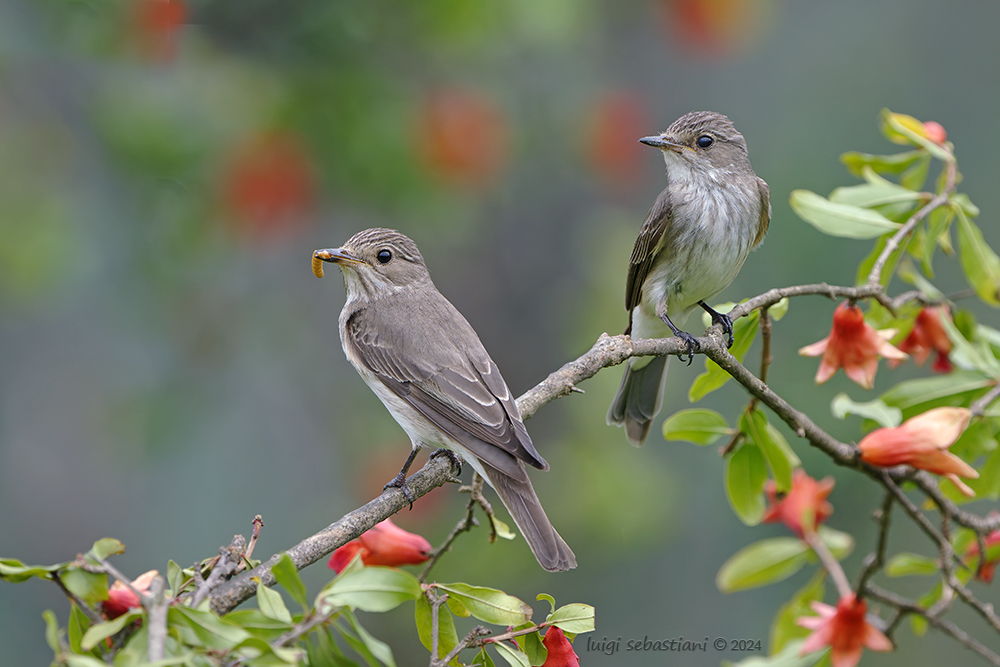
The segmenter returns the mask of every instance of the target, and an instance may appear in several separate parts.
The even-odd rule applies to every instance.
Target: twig
[[[164,578],[158,575],[153,580],[150,587],[150,600],[146,606],[148,623],[148,658],[151,663],[162,659],[164,655],[167,632],[167,613],[169,604],[165,597],[166,582]]]
[[[883,603],[897,608],[900,612],[916,614],[923,617],[934,627],[980,655],[992,664],[1000,667],[1000,656],[995,653],[965,632],[953,623],[930,614],[916,602],[897,595],[868,582],[864,591],[866,595]]]
[[[1000,384],[998,384],[993,387],[985,394],[970,405],[970,410],[973,417],[982,417],[987,407],[1000,396]]]
[[[58,571],[51,573],[51,578],[68,598],[82,611],[93,624],[97,624],[104,621],[101,615],[92,607],[67,588],[63,582]]]
[[[240,565],[241,570],[245,566],[245,562],[251,559],[254,550],[262,528],[264,527],[264,523],[260,514],[257,514],[252,522],[253,528],[250,540],[249,541],[243,554],[244,562]]]
[[[301,637],[309,632],[316,626],[328,621],[334,613],[339,613],[340,607],[333,607],[328,613],[310,614],[292,628],[281,635],[277,639],[272,642],[271,646],[281,647],[288,646],[294,643]]]
[[[448,600],[448,595],[439,593],[436,588],[430,587],[423,592],[430,604],[431,608],[432,634],[431,635],[431,656],[430,667],[438,667],[438,665],[447,665],[451,658],[441,661],[439,653],[439,627],[440,607]]]
[[[489,630],[483,626],[479,625],[471,630],[455,647],[450,653],[436,663],[432,663],[432,667],[443,667],[449,663],[463,650],[467,648],[477,648],[483,644],[476,644],[480,637],[491,634]]]
[[[823,541],[815,531],[806,531],[803,539],[818,557],[823,566],[834,581],[840,598],[844,598],[853,594],[853,590],[850,585],[847,579],[843,569]]]
[[[242,557],[246,542],[245,538],[241,535],[235,535],[228,546],[220,548],[220,556],[207,579],[199,583],[193,595],[191,606],[196,608],[220,583],[231,576],[243,562]]]
[[[891,491],[887,491],[880,509],[876,511],[875,516],[879,525],[879,531],[876,549],[866,557],[863,570],[860,576],[856,589],[860,595],[863,591],[868,580],[884,565],[888,539],[888,533],[891,521],[891,512],[895,496]]]
[[[470,498],[467,504],[465,516],[459,521],[439,547],[433,551],[426,565],[418,578],[421,583],[425,582],[430,572],[440,559],[450,548],[459,535],[470,530],[479,524],[474,515],[474,510],[477,503],[477,499],[482,497],[483,479],[476,472],[470,486],[462,486],[458,491],[470,493]]]

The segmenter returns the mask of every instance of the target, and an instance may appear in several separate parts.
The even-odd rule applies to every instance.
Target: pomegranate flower
[[[573,649],[572,645],[561,629],[553,626],[548,629],[543,639],[543,644],[547,650],[547,658],[541,667],[580,667],[579,658]]]
[[[877,331],[864,321],[864,314],[858,306],[844,301],[834,312],[832,328],[829,337],[800,349],[799,354],[803,356],[823,356],[815,380],[818,385],[827,382],[841,366],[849,378],[867,390],[873,387],[879,356],[889,359],[903,360],[908,356],[887,341],[897,332],[893,329]]]
[[[1000,556],[990,559],[989,554],[990,550],[1000,543],[1000,530],[994,530],[985,536],[984,540],[987,551],[987,559],[978,570],[976,574],[976,578],[986,583],[991,583],[993,579],[997,563],[1000,562]],[[971,562],[979,557],[980,549],[977,541],[973,541],[965,551],[965,558],[967,562]],[[996,512],[990,512],[989,516],[995,516]]]
[[[812,608],[820,615],[800,617],[796,621],[798,625],[813,630],[801,647],[800,654],[804,655],[821,649],[826,646],[831,646],[831,663],[833,667],[854,667],[860,660],[864,648],[876,651],[890,651],[894,648],[888,636],[866,621],[867,603],[853,594],[842,597],[836,608],[820,602],[812,602]]]
[[[125,614],[130,608],[137,608],[141,606],[141,601],[138,595],[130,588],[120,581],[115,581],[108,590],[109,598],[102,602],[102,609],[106,618],[111,620]],[[147,594],[153,581],[159,574],[157,570],[150,570],[131,582],[133,588]]]
[[[803,539],[806,533],[812,534],[833,512],[833,506],[826,500],[836,482],[831,476],[819,481],[810,477],[802,468],[795,469],[791,490],[779,500],[777,496],[776,486],[773,480],[768,481],[765,490],[770,505],[765,512],[763,519],[764,523],[782,522],[798,536]]]
[[[932,366],[933,371],[943,373],[951,372],[954,368],[947,355],[952,351],[953,345],[941,323],[941,315],[948,316],[947,310],[943,308],[923,308],[917,316],[913,328],[910,333],[899,345],[900,350],[912,356],[917,365],[922,366],[933,352],[937,352],[937,357]],[[889,361],[890,367],[898,366],[900,361],[893,359]]]
[[[968,408],[950,407],[940,407],[928,411],[906,421],[898,427],[877,429],[864,437],[859,444],[862,460],[877,466],[888,467],[905,464],[947,477],[967,496],[975,496],[972,490],[958,478],[979,478],[978,472],[967,463],[947,450],[959,438],[971,419],[971,412]]]
[[[386,519],[367,531],[358,538],[342,546],[333,552],[327,566],[339,573],[345,568],[360,550],[363,565],[373,565],[394,566],[423,563],[428,560],[431,546],[425,538],[397,527],[390,519]]]

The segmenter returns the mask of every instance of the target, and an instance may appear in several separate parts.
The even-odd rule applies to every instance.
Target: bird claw
[[[687,356],[686,360],[683,353],[679,354],[678,358],[682,363],[686,361],[689,367],[693,361],[694,353],[700,350],[700,345],[696,338],[692,334],[682,331],[677,331],[675,336],[685,342],[687,346]]]
[[[733,322],[728,314],[714,312],[712,315],[713,326],[717,324],[722,326],[722,329],[727,338],[727,349],[732,347],[734,343]]]
[[[432,459],[441,456],[448,458],[455,469],[456,467],[460,475],[463,467],[463,459],[455,452],[446,448],[439,448],[432,453],[430,457]]]
[[[405,498],[409,503],[409,509],[412,510],[413,503],[415,499],[407,483],[405,472],[401,471],[395,478],[383,486],[383,492],[391,488],[397,488],[402,492]]]

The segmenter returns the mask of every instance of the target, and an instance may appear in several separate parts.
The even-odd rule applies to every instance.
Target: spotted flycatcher
[[[347,298],[339,320],[341,342],[347,358],[411,439],[412,451],[399,475],[386,486],[398,486],[409,496],[404,479],[419,446],[442,447],[461,456],[494,488],[542,567],[553,572],[576,567],[575,555],[549,522],[525,470],[525,463],[544,471],[549,467],[534,447],[520,417],[514,398],[471,325],[437,289],[414,242],[399,232],[386,229],[369,229],[356,234],[340,248],[315,251],[314,258],[338,264],[344,276]]]
[[[732,346],[732,320],[705,304],[733,281],[750,251],[762,241],[770,220],[769,187],[752,170],[745,140],[728,118],[718,113],[702,111],[685,114],[659,135],[642,138],[639,142],[661,149],[666,165],[667,185],[651,207],[640,230],[630,259],[626,288],[626,309],[631,316],[627,332],[634,338],[663,338],[672,334],[687,342],[688,364],[699,345],[694,337],[681,329],[695,306],[702,306],[722,328]],[[628,440],[637,447],[645,441],[653,419],[660,410],[669,357],[630,358],[620,387],[607,416],[608,423],[623,426]]]

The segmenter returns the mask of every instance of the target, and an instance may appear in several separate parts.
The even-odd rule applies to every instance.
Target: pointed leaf
[[[955,158],[951,153],[941,146],[927,139],[926,133],[923,129],[923,123],[912,117],[904,114],[894,113],[887,109],[882,109],[880,115],[880,122],[883,133],[890,141],[901,144],[910,143],[922,147],[938,159],[947,162],[953,162]]]
[[[259,609],[264,616],[291,625],[292,621],[291,615],[279,593],[262,584],[259,579],[255,577],[254,580],[258,583],[257,587],[256,596]]]
[[[891,577],[896,577],[916,575],[925,576],[933,576],[941,573],[936,560],[912,553],[900,553],[893,556],[886,565],[885,570],[886,574]]]
[[[135,620],[142,617],[142,609],[130,609],[128,612],[112,620],[91,626],[84,634],[81,640],[81,646],[84,651],[89,651],[106,638],[116,634]]]
[[[451,613],[446,605],[440,605],[438,618],[438,659],[442,658],[451,652],[459,641],[453,618]],[[432,631],[433,627],[432,608],[426,596],[422,595],[416,599],[415,612],[415,621],[420,641],[429,652],[432,647]],[[453,660],[451,664],[457,664],[457,660]]]
[[[880,399],[876,399],[866,402],[854,402],[846,393],[842,392],[835,396],[831,404],[831,410],[834,416],[840,419],[845,419],[849,415],[857,415],[874,421],[883,427],[892,427],[899,426],[902,422],[902,411],[897,407],[891,407],[887,405]]]
[[[11,583],[19,583],[34,577],[38,577],[44,579],[51,579],[51,573],[62,569],[68,566],[69,562],[46,566],[32,565],[26,565],[19,560],[7,558],[0,558],[0,580],[7,581]]]
[[[791,193],[790,204],[793,210],[798,216],[824,233],[832,236],[859,239],[871,239],[896,230],[901,226],[874,210],[851,205],[834,203],[819,195],[807,190],[796,190]]]
[[[531,667],[527,655],[519,650],[516,650],[508,644],[501,642],[491,643],[499,655],[512,667]]]
[[[665,439],[669,441],[687,441],[699,445],[709,445],[722,437],[733,433],[726,420],[721,414],[712,410],[704,409],[689,409],[680,411],[669,417],[663,424],[663,434]]]
[[[820,568],[813,576],[807,584],[796,592],[792,598],[780,608],[772,623],[770,631],[770,650],[772,654],[780,652],[792,641],[805,638],[811,631],[798,625],[795,621],[800,617],[815,614],[810,605],[815,601],[822,601],[824,595],[826,572]]]
[[[706,357],[705,362],[706,371],[698,376],[692,384],[689,390],[689,398],[690,402],[696,402],[708,394],[724,386],[731,376],[715,363]],[[737,360],[742,361],[750,347],[757,333],[759,320],[759,311],[755,311],[749,315],[736,321],[733,326],[734,344],[730,352]]]
[[[108,590],[107,575],[90,572],[78,567],[68,567],[60,576],[65,587],[88,604],[95,605],[109,597]]]
[[[968,281],[983,301],[995,306],[1000,305],[1000,258],[985,241],[979,228],[969,218],[961,207],[954,207],[959,221],[958,229],[959,245],[962,266]]]
[[[765,505],[763,490],[767,477],[767,463],[759,446],[753,443],[744,443],[727,459],[726,474],[726,492],[731,506],[740,520],[747,525],[757,525],[763,516]]]
[[[533,612],[530,606],[519,599],[496,589],[472,586],[462,583],[436,584],[439,589],[458,599],[474,617],[485,622],[500,625],[518,625],[530,621]]]
[[[801,540],[789,537],[766,538],[740,550],[724,563],[717,576],[716,581],[718,588],[725,593],[757,587],[783,580],[798,571],[807,561],[808,546]]]
[[[745,414],[741,417],[741,429],[760,447],[775,480],[777,491],[784,493],[790,490],[792,479],[792,470],[802,464],[781,433],[767,421],[766,415],[758,407],[749,416]]]
[[[308,609],[308,595],[307,590],[299,575],[298,571],[295,566],[289,555],[286,552],[272,568],[272,572],[278,584],[288,591],[292,598],[305,609]]]
[[[106,559],[112,555],[120,554],[125,552],[125,545],[117,539],[111,538],[102,538],[94,543],[90,551],[86,555],[96,561]]]
[[[579,603],[572,603],[563,606],[553,612],[546,618],[546,622],[559,628],[566,632],[577,634],[595,631],[595,608],[591,605]]]
[[[391,648],[385,643],[371,635],[360,623],[354,614],[347,611],[344,615],[348,620],[352,628],[363,645],[367,653],[380,663],[386,667],[396,667],[396,665]],[[418,599],[422,598],[426,600],[422,594]]]
[[[875,155],[857,152],[849,152],[842,154],[840,158],[852,175],[859,177],[864,175],[866,167],[871,169],[877,173],[893,175],[901,174],[919,161],[928,158],[928,154],[920,149],[891,155]]]
[[[413,575],[398,569],[378,566],[371,566],[346,575],[340,574],[325,590],[323,597],[325,603],[336,606],[345,606],[371,612],[385,612],[408,600],[414,600],[421,595],[420,584]]]
[[[969,371],[956,371],[949,374],[901,382],[880,397],[882,401],[891,407],[897,407],[902,410],[904,420],[926,411],[934,407],[968,405],[970,401],[984,390],[993,386],[994,381],[977,372]]]

